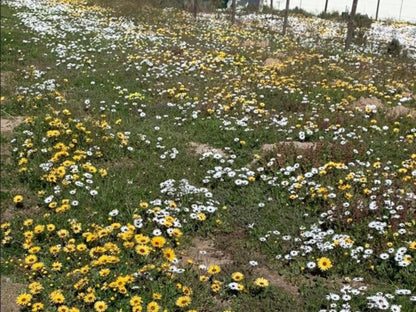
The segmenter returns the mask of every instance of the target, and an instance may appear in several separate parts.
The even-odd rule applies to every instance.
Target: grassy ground
[[[383,41],[377,50],[357,48],[349,52],[343,51],[341,32],[328,39],[324,33],[311,34],[308,23],[304,34],[292,32],[283,39],[270,21],[242,18],[238,27],[232,27],[223,16],[201,16],[196,20],[179,9],[160,9],[126,0],[115,2],[99,1],[71,1],[39,2],[39,6],[28,7],[26,1],[2,3],[1,53],[2,97],[2,124],[19,116],[25,121],[11,131],[1,128],[2,275],[9,278],[7,285],[22,285],[15,298],[23,311],[244,311],[341,311],[372,310],[413,311],[416,299],[415,258],[416,111],[416,71],[413,58],[386,56]]]

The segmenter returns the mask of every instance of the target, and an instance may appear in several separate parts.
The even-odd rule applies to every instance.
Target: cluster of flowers
[[[416,297],[409,289],[397,289],[394,294],[379,292],[373,295],[368,295],[368,287],[364,285],[356,286],[362,282],[364,278],[358,277],[345,281],[349,284],[343,286],[338,293],[329,293],[326,297],[328,303],[329,309],[323,309],[319,312],[327,312],[331,311],[338,312],[348,312],[353,311],[360,306],[364,307],[369,310],[388,311],[395,312],[406,311],[404,307],[400,304],[391,303],[398,297],[408,296],[410,302],[416,302]]]
[[[53,110],[44,117],[26,117],[22,138],[12,140],[13,151],[17,159],[18,170],[24,178],[34,178],[47,187],[39,191],[39,196],[43,197],[45,205],[58,212],[63,212],[79,204],[75,196],[79,191],[88,193],[92,196],[97,196],[99,187],[94,185],[97,177],[101,179],[107,177],[107,170],[103,168],[98,168],[95,164],[103,155],[102,147],[110,140],[119,142],[122,147],[128,145],[128,137],[123,131],[115,132],[102,114],[102,120],[90,121],[73,118],[71,113],[67,108],[60,111]],[[115,127],[120,123],[116,120]]]

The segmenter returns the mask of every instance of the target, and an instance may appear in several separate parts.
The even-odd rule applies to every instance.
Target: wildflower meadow
[[[356,30],[356,39],[349,50],[345,50],[346,21],[291,13],[286,37],[281,35],[283,17],[275,12],[240,11],[233,26],[227,9],[199,12],[196,18],[184,8],[162,6],[163,2],[88,0],[6,0],[1,2],[1,267],[2,311],[107,311],[186,312],[291,311],[416,311],[416,25],[381,20]]]

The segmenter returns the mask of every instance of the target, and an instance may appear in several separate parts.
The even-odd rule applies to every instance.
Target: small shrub
[[[402,50],[403,48],[398,39],[395,38],[391,40],[387,47],[387,54],[390,55],[395,56],[399,56],[402,52]]]
[[[340,15],[338,11],[334,11],[329,13],[327,12],[323,12],[318,15],[319,18],[331,20],[338,20],[340,19]]]
[[[306,17],[313,17],[314,15],[312,13],[308,12],[303,9],[296,6],[294,9],[290,10],[291,15],[292,14],[301,16]]]
[[[358,14],[360,13],[356,14],[354,19],[355,21],[356,27],[363,28],[370,28],[373,21],[372,20],[367,14]]]
[[[364,14],[357,13],[354,18],[354,23],[356,28],[370,28],[373,21],[367,14],[362,15]],[[350,13],[348,12],[342,12],[340,19],[342,21],[348,21],[350,17]]]

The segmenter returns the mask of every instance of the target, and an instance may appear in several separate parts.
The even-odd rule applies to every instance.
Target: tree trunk
[[[235,24],[236,8],[236,0],[232,0],[231,9],[231,24],[233,25]]]
[[[348,24],[347,32],[347,36],[345,42],[345,50],[348,50],[350,47],[352,40],[354,36],[355,24],[355,17],[358,1],[359,0],[353,0],[352,8],[351,11]]]
[[[198,0],[193,0],[193,17],[195,18],[197,17],[198,9]]]
[[[380,1],[381,0],[378,0],[377,5],[376,13],[375,18],[376,22],[378,19],[379,9]]]
[[[270,4],[270,8],[272,12],[273,10],[273,0],[271,0]]]
[[[328,4],[328,0],[326,0],[325,4],[324,13],[327,13]]]
[[[289,10],[290,0],[286,0],[286,6],[284,18],[283,28],[282,35],[285,36],[286,34],[286,32],[288,21]]]

